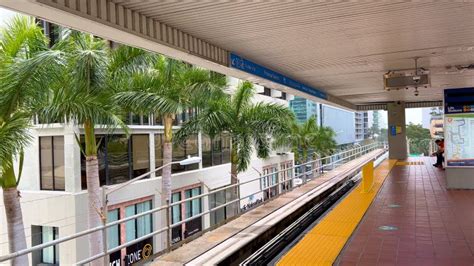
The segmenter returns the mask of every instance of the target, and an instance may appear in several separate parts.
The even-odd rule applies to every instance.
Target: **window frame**
[[[213,138],[207,135],[203,134],[201,138],[205,138],[210,142],[209,150],[204,150],[201,144],[202,149],[202,153],[209,153],[210,159],[210,165],[204,165],[203,161],[203,168],[205,168],[230,163],[231,145],[231,138],[229,133],[225,132],[219,134]],[[215,145],[221,146],[219,151],[215,151]],[[219,163],[215,159],[217,154]],[[202,141],[203,144],[205,141]]]
[[[56,188],[55,157],[55,144],[54,139],[55,137],[60,138],[62,138],[63,142],[63,155],[62,153],[64,165],[63,166],[65,169],[65,155],[64,148],[65,150],[64,140],[64,136],[60,135],[54,135],[52,136],[39,136],[39,164],[40,190],[51,191],[65,191],[66,185],[66,181],[65,172],[64,175],[64,188],[62,189]],[[50,141],[51,149],[50,157],[51,155],[51,163],[52,171],[51,169],[52,177],[52,189],[44,188],[43,185],[43,172],[42,170],[43,166],[42,162],[43,158],[42,153],[42,141],[47,139],[51,140]]]
[[[118,224],[107,228],[107,238],[108,249],[111,249],[121,245],[121,236],[122,232],[121,228],[121,224]],[[117,226],[118,232],[118,245],[113,247],[109,246],[111,242],[109,238],[111,234],[110,234],[109,230],[110,230],[115,227],[116,226]],[[107,211],[107,215],[111,212],[116,211],[117,211],[117,220],[120,220],[121,218],[121,208],[117,207],[116,208],[108,209]],[[107,218],[107,222],[113,222],[109,220],[108,216]]]
[[[58,252],[59,255],[59,247],[58,245],[54,245],[46,248],[53,248],[53,259],[54,263],[45,262],[44,259],[44,252],[43,254],[45,248],[41,249],[40,252],[40,260],[42,264],[53,265],[59,265],[59,257],[56,256]],[[59,237],[59,228],[57,227],[51,226],[40,226],[40,230],[41,242],[43,244],[48,242],[44,242],[43,235],[43,233],[44,227],[51,227],[53,236],[51,241],[53,241],[57,239],[56,237]]]
[[[177,193],[181,196],[179,201],[190,197],[186,197],[186,192],[191,190],[191,197],[196,197],[192,195],[192,189],[199,189],[199,195],[204,194],[202,184],[195,184],[189,186],[183,187],[179,189],[172,191],[172,195]],[[197,232],[201,232],[204,228],[203,223],[203,217],[205,216],[201,216],[195,218],[190,221],[186,222],[172,228],[180,228],[180,240],[172,244],[175,244],[193,235],[186,236],[187,228],[187,224],[191,222],[195,221],[195,219],[201,219],[201,229]],[[195,215],[188,217],[186,216],[187,212],[187,201],[175,206],[179,206],[180,216],[178,223]],[[200,207],[198,214],[202,214],[204,210],[203,197],[198,199]],[[193,200],[191,200],[189,206],[192,214]],[[173,213],[171,213],[171,220],[173,217]]]
[[[147,215],[140,217],[127,222],[123,223],[125,227],[125,242],[121,244],[123,244],[132,241],[143,236],[138,236],[138,219],[142,218],[145,219]],[[137,205],[140,204],[149,203],[150,205],[150,210],[153,209],[153,201],[150,199],[143,201],[134,203],[129,205],[125,205],[123,208],[124,214],[125,212],[125,218],[127,218],[126,211],[127,208],[133,206],[134,210],[134,215],[138,214],[137,211]],[[127,231],[126,226],[128,222],[132,222],[133,221],[134,223],[134,235],[133,239],[129,240],[127,240]],[[149,233],[153,232],[153,215],[151,214],[147,214],[149,215],[150,223],[151,229],[150,227],[151,232]],[[148,232],[144,235],[149,234]]]
[[[274,197],[278,195],[278,186],[274,186],[278,183],[279,177],[278,168],[278,164],[270,164],[272,165],[267,165],[263,167],[262,168],[263,177],[260,178],[261,182],[260,185],[264,195],[264,200],[266,200]]]
[[[103,158],[101,158],[98,153],[99,167],[101,159],[103,160],[104,168],[104,175],[106,176],[101,176],[99,168],[100,186],[109,185],[113,185],[122,183],[124,182],[116,183],[112,183],[110,173],[110,152],[108,148],[109,143],[111,139],[115,137],[120,138],[126,136],[123,134],[97,134],[96,137],[96,141],[99,145],[98,144],[98,149],[103,149]],[[146,150],[147,157],[148,163],[148,173],[150,170],[150,165],[151,161],[150,154],[150,144],[149,133],[137,133],[135,134],[131,134],[127,139],[127,177],[128,177],[127,181],[135,178],[133,166],[133,136],[144,136],[147,141]],[[81,152],[81,180],[87,177],[82,172],[83,166],[85,169],[85,159],[83,154]],[[84,134],[81,134],[80,139],[82,146],[85,140]],[[86,187],[82,185],[82,190],[86,190]]]

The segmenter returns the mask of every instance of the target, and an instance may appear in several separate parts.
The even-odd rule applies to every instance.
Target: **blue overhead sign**
[[[310,87],[292,79],[272,70],[248,60],[233,53],[230,53],[230,66],[243,71],[266,79],[279,84],[290,87],[297,90],[316,97],[327,100],[327,94],[317,89]]]
[[[445,114],[455,114],[470,113],[474,113],[474,88],[460,88],[456,89],[444,89],[445,109]]]

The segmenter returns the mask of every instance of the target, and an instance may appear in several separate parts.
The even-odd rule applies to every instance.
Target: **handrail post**
[[[167,232],[166,236],[167,236],[166,246],[167,252],[170,252],[171,250],[172,236],[172,232],[171,223],[172,225],[171,216],[171,210],[170,201],[168,198],[166,201],[167,208],[166,209],[166,218],[167,227],[168,227],[166,231]]]
[[[238,198],[237,205],[237,212],[236,210],[237,215],[241,212],[240,201],[241,201],[240,194],[240,179],[238,179],[237,182],[238,186],[237,187],[237,200]],[[269,192],[269,196],[271,193],[272,192]]]
[[[102,238],[103,246],[104,258],[103,256],[104,265],[109,265],[109,257],[107,254],[108,249],[108,245],[107,228],[105,227],[107,223],[108,210],[107,201],[108,199],[106,190],[108,186],[103,186],[102,191],[102,224],[104,227],[102,230]]]

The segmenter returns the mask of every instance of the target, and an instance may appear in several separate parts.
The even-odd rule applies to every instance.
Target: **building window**
[[[224,134],[221,134],[222,148],[222,162],[223,164],[230,163],[230,159],[231,143],[231,139],[230,134],[226,133],[222,133]]]
[[[200,199],[196,199],[189,201],[185,202],[185,207],[186,219],[197,215],[202,212],[202,198],[198,198]],[[198,217],[185,223],[184,234],[184,239],[202,230],[202,217]],[[201,194],[201,187],[185,190],[185,199],[191,198],[197,196]]]
[[[222,137],[218,136],[214,138],[212,142],[212,164],[214,165],[218,165],[222,164],[222,145],[221,138]]]
[[[145,258],[143,254],[145,247],[152,255],[153,251],[153,237],[151,236],[143,240],[133,244],[130,244],[129,242],[147,235],[153,231],[153,223],[152,214],[147,214],[145,215],[115,226],[107,228],[108,246],[109,249],[117,247],[126,243],[126,248],[121,249],[109,254],[110,265],[131,265]],[[111,209],[108,213],[108,223],[119,220],[121,218],[125,218],[139,214],[148,211],[152,209],[152,201],[150,196],[140,202],[135,201],[126,203],[121,203],[110,207]]]
[[[105,135],[96,137],[96,141],[98,145],[99,175],[101,186],[106,184],[108,185],[121,183],[148,172],[150,163],[149,158],[149,135],[141,134],[136,134],[128,138],[124,135]],[[87,188],[86,179],[86,163],[84,155],[81,152],[81,166],[82,186],[83,190]],[[81,136],[81,144],[83,148],[85,145],[85,141],[83,136]]]
[[[40,190],[54,190],[65,191],[64,157],[64,136],[49,136],[47,137],[39,137],[40,147]]]
[[[212,141],[211,141],[210,137],[206,135],[202,135],[202,159],[203,167],[207,167],[216,165],[225,164],[230,162],[230,134],[227,133],[223,133],[214,137]]]
[[[117,223],[117,225],[112,226],[107,229],[107,236],[108,240],[107,242],[108,246],[108,250],[116,247],[120,245],[120,227]],[[108,223],[116,221],[120,219],[120,209],[116,209],[108,211],[107,221]]]
[[[177,204],[177,205],[172,206],[172,224],[179,223],[182,219],[182,213],[181,204]],[[172,228],[172,242],[173,244],[178,242],[182,240],[182,225],[179,225]],[[181,201],[181,192],[174,192],[176,193],[172,193],[172,203],[176,202]]]
[[[180,125],[185,122],[188,121],[195,116],[196,112],[197,111],[193,108],[191,108],[179,114],[177,114],[173,122],[174,125]]]
[[[178,144],[173,144],[172,157],[172,161],[180,161],[185,159],[189,156],[198,156],[198,143],[197,136],[190,136],[184,143]],[[184,166],[178,164],[172,164],[172,173],[177,173],[190,170],[198,169],[200,165],[196,164],[192,164]]]
[[[106,170],[107,178],[107,184],[116,184],[124,182],[128,180],[130,175],[129,164],[129,139],[124,135],[112,135],[106,137],[106,162],[107,172]]]
[[[128,113],[125,119],[125,123],[129,125],[150,125],[150,116],[145,114],[145,115],[136,114],[132,113]]]
[[[126,230],[126,242],[128,242],[148,234],[152,232],[152,215],[148,214],[127,222],[125,224]],[[125,208],[125,216],[128,217],[147,211],[152,209],[152,204],[151,200],[131,205]]]
[[[187,219],[202,213],[202,198],[198,198],[172,207],[172,223],[174,224],[182,221],[183,217]],[[173,227],[172,232],[172,244],[176,243],[202,230],[202,217],[197,217],[189,221],[180,225]],[[172,202],[177,202],[184,198],[186,199],[198,196],[202,193],[201,187],[194,187],[186,190],[176,191],[172,193]]]
[[[41,264],[54,265],[59,265],[59,249],[58,245],[55,245],[32,252],[32,264],[35,265]],[[36,226],[32,225],[32,245],[34,246],[50,242],[59,238],[58,227],[42,226]]]
[[[279,187],[275,186],[278,182],[278,175],[277,164],[273,165],[267,166],[263,168],[263,176],[261,179],[261,187],[264,192],[264,200],[266,200],[273,197],[277,195],[278,188]]]
[[[209,200],[209,208],[212,209],[222,205],[226,203],[226,190],[222,190],[211,194]],[[211,212],[210,213],[210,222],[211,226],[217,225],[218,224],[226,219],[226,207],[223,207]]]
[[[286,191],[292,188],[292,183],[291,179],[293,176],[293,168],[292,170],[293,162],[291,161],[286,161],[288,162],[284,162],[280,163],[280,173],[281,181],[290,180],[287,182],[285,182],[281,184],[281,191]]]
[[[267,96],[271,96],[271,89],[266,87],[264,87],[264,91],[261,93],[259,94]]]
[[[149,135],[131,135],[132,155],[132,165],[133,169],[132,178],[137,177],[146,173],[150,171],[149,148]]]
[[[202,137],[202,142],[201,146],[202,150],[202,163],[203,167],[208,167],[213,165],[212,162],[212,144],[211,140],[209,136],[203,134]]]

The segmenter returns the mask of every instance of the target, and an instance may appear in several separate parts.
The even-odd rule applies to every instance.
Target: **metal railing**
[[[262,200],[261,203],[247,209],[242,209],[240,205],[247,197],[261,193],[267,192],[276,187],[278,195],[288,192],[322,175],[325,171],[329,171],[344,163],[357,158],[374,150],[381,148],[386,148],[386,144],[376,143],[370,144],[339,152],[338,153],[284,169],[234,184],[231,184],[215,190],[168,204],[115,221],[79,232],[68,236],[12,253],[6,255],[0,256],[0,262],[7,261],[19,256],[27,254],[68,241],[102,230],[105,235],[108,228],[148,215],[156,213],[162,215],[163,210],[168,212],[168,218],[167,225],[140,237],[82,260],[76,263],[80,265],[86,264],[122,249],[147,239],[155,235],[166,232],[168,236],[167,242],[171,244],[172,229],[185,223],[204,216],[233,204],[238,204],[237,213],[236,215],[240,215],[259,205],[263,204],[267,200]],[[264,187],[260,186],[258,191],[247,194],[245,198],[241,198],[239,192],[237,197],[211,209],[204,211],[175,223],[172,223],[171,218],[172,207],[181,204],[198,199],[203,199],[216,193],[233,189],[252,182],[261,182],[265,178],[272,177],[276,174],[279,176],[284,171],[287,175],[285,179],[274,182],[268,186]],[[234,216],[228,217],[223,221],[235,218]],[[108,247],[106,242],[103,247]],[[291,171],[291,175],[288,175],[288,171]],[[275,198],[276,195],[268,199]]]

